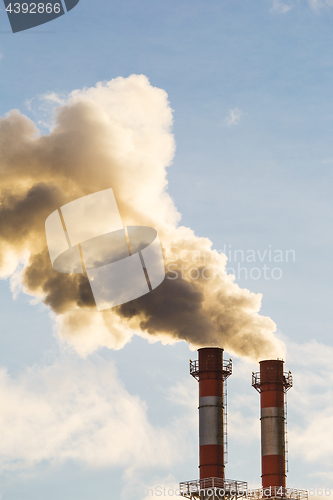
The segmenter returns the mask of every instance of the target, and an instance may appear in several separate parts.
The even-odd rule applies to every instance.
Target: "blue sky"
[[[286,368],[294,372],[295,388],[289,392],[289,485],[296,488],[319,487],[333,488],[332,453],[327,443],[332,436],[333,403],[332,378],[329,356],[333,353],[331,292],[332,260],[333,114],[332,2],[249,0],[172,2],[133,1],[113,2],[80,0],[78,6],[65,16],[33,30],[12,35],[3,5],[0,12],[0,116],[16,108],[38,123],[48,119],[39,97],[51,91],[64,96],[73,90],[94,86],[97,82],[144,73],[153,86],[166,90],[174,115],[174,134],[177,147],[174,162],[168,170],[169,192],[182,216],[182,223],[192,228],[198,236],[210,237],[215,249],[250,250],[295,250],[295,261],[281,263],[282,279],[253,279],[248,275],[253,267],[261,268],[263,263],[240,263],[249,273],[242,272],[236,282],[242,287],[263,294],[262,314],[272,317],[288,349]],[[171,484],[197,477],[197,386],[188,373],[188,359],[195,356],[184,342],[168,347],[136,337],[119,352],[103,348],[84,360],[58,339],[48,309],[21,292],[14,301],[8,280],[1,281],[0,369],[7,371],[9,379],[3,387],[12,387],[14,407],[21,398],[38,402],[44,398],[48,409],[61,419],[62,401],[66,403],[65,421],[88,410],[90,400],[71,405],[67,402],[75,398],[75,390],[57,398],[53,395],[58,379],[66,386],[66,379],[84,395],[83,373],[88,373],[92,392],[98,393],[105,412],[99,419],[107,427],[108,408],[116,403],[108,398],[108,386],[101,383],[105,376],[117,380],[117,391],[133,416],[142,409],[142,435],[163,444],[172,433],[179,442],[161,448],[160,459],[144,447],[129,458],[129,452],[110,446],[110,459],[98,462],[98,439],[88,458],[68,453],[74,442],[63,441],[59,449],[40,452],[36,443],[36,456],[30,463],[10,433],[2,456],[11,458],[10,468],[0,459],[0,492],[2,500],[46,499],[82,500],[124,498],[146,500],[145,488]],[[253,486],[260,485],[259,397],[250,386],[251,372],[257,365],[237,358],[229,385],[229,462],[226,477],[248,481]],[[38,429],[27,424],[34,414],[28,407],[26,420],[16,428],[19,436],[27,431],[37,440]],[[115,419],[111,432],[116,432],[121,419]],[[139,458],[151,454],[152,462]]]

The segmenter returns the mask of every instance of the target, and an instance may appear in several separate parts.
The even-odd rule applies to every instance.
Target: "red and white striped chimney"
[[[276,487],[286,488],[286,461],[285,438],[285,393],[292,385],[292,380],[291,373],[284,373],[284,361],[278,359],[276,360],[268,360],[260,362],[260,373],[253,373],[252,378],[252,385],[257,389],[260,394],[261,412],[261,447],[262,469],[262,488]]]
[[[211,477],[225,479],[225,446],[224,431],[225,427],[224,416],[224,382],[231,373],[232,369],[231,361],[223,363],[223,349],[219,348],[203,348],[198,350],[199,356],[199,361],[191,362],[190,369],[191,373],[199,382],[199,459],[200,479],[213,478]]]

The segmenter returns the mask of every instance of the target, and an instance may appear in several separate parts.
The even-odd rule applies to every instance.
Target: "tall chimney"
[[[198,350],[198,360],[190,360],[190,373],[199,383],[199,461],[200,479],[182,482],[179,485],[180,496],[193,500],[221,500],[226,498],[243,499],[247,493],[247,482],[225,479],[226,447],[226,409],[226,380],[232,373],[232,360],[223,361],[223,348],[207,347]]]
[[[223,363],[223,349],[219,348],[202,348],[198,350],[199,356],[199,361],[190,361],[190,373],[199,381],[199,458],[200,480],[208,478],[221,478],[224,482],[225,476],[225,454],[226,450],[225,429],[224,381],[232,374],[232,366],[231,361]]]
[[[286,460],[285,437],[285,394],[292,386],[292,379],[291,372],[284,373],[284,360],[268,360],[260,362],[260,373],[252,373],[252,386],[260,393],[261,413],[261,444],[262,488],[279,487],[286,488]]]

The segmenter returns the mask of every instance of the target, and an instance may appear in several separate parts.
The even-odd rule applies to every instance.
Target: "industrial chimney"
[[[285,394],[292,386],[292,377],[291,372],[284,373],[284,360],[274,360],[260,361],[260,373],[252,373],[252,386],[260,393],[261,413],[261,447],[262,485],[263,489],[274,487],[286,489],[286,460],[285,425]]]
[[[235,497],[242,496],[247,489],[247,483],[225,479],[225,468],[227,448],[226,421],[227,414],[226,385],[226,380],[232,373],[232,360],[223,361],[223,348],[207,347],[198,350],[199,359],[194,361],[190,360],[190,373],[199,383],[199,463],[200,479],[186,482],[180,483],[180,493],[183,497],[204,499],[221,498],[231,495]]]
[[[190,374],[199,381],[199,459],[200,479],[205,479],[211,477],[225,479],[226,437],[226,392],[224,388],[226,380],[232,373],[232,365],[231,360],[225,363],[223,361],[223,350],[218,348],[203,348],[198,350],[199,356],[199,360],[190,362]]]

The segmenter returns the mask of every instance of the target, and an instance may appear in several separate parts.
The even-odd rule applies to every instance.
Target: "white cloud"
[[[302,345],[292,343],[288,344],[288,364],[292,365],[294,380],[293,394],[289,399],[289,406],[299,417],[297,423],[291,420],[288,424],[288,437],[292,454],[305,462],[316,464],[313,469],[313,476],[326,477],[332,487],[333,450],[332,446],[333,438],[333,368],[332,364],[333,354],[333,347],[313,341]]]
[[[48,92],[39,96],[40,101],[44,101],[56,104],[61,104],[59,105],[65,104],[66,100],[65,97],[62,97],[58,94],[52,91]]]
[[[178,495],[179,489],[179,483],[177,483],[172,475],[170,475],[166,478],[164,478],[149,485],[144,489],[144,496],[143,500],[156,500],[161,498],[173,498]]]
[[[10,377],[4,369],[0,371],[0,442],[0,471],[30,469],[43,461],[56,464],[71,460],[92,468],[120,466],[125,471],[122,498],[128,498],[128,491],[140,489],[142,499],[160,497],[164,487],[172,489],[177,485],[173,476],[159,478],[153,473],[185,462],[191,454],[195,453],[198,422],[197,399],[198,386],[192,378],[180,382],[166,391],[166,397],[173,405],[177,405],[177,418],[170,418],[170,424],[163,426],[154,426],[148,421],[146,404],[139,397],[129,394],[119,380],[113,365],[97,357],[83,361],[65,353],[63,360],[50,365],[30,368],[16,378]],[[327,487],[332,486],[333,449],[333,347],[313,342],[301,345],[289,342],[286,369],[291,369],[294,377],[294,386],[288,399],[289,410],[292,415],[288,422],[289,449],[293,457],[297,457],[301,464],[313,464],[313,479],[324,481]],[[228,420],[228,432],[231,442],[240,443],[246,447],[260,439],[259,410],[259,399],[249,385],[251,372],[258,369],[258,365],[242,359],[236,359],[233,376],[229,383]],[[141,477],[145,470],[151,474],[150,487],[143,483]]]
[[[333,0],[309,0],[309,4],[310,6],[313,10],[317,10],[324,7],[332,7],[333,5]]]
[[[57,107],[64,104],[66,99],[64,95],[60,95],[54,92],[50,91],[45,93],[29,99],[26,98],[25,105],[30,112],[34,117],[39,127],[42,131],[49,132],[53,130],[54,126],[54,114]]]
[[[257,363],[242,359],[236,359],[233,363],[233,372],[232,377],[228,383],[228,415],[227,419],[228,425],[227,429],[228,435],[233,442],[241,443],[245,445],[248,445],[255,441],[260,440],[260,428],[258,416],[259,410],[259,397],[256,397],[255,391],[249,386],[252,371],[258,371],[259,367]],[[232,389],[233,385],[237,389]]]
[[[137,476],[129,480],[122,489],[121,494],[121,499],[126,500],[130,499],[145,500],[156,500],[161,498],[178,498],[179,484],[176,479],[172,474],[168,474],[168,476],[154,476],[149,479],[149,481],[144,481],[141,477]]]
[[[229,412],[228,417],[228,436],[239,443],[248,444],[256,440],[260,439],[260,427],[258,423],[258,416],[246,416],[240,411],[235,412]]]
[[[225,124],[230,127],[238,125],[242,117],[243,113],[240,108],[236,107],[237,108],[230,109],[227,116],[224,121]]]
[[[2,402],[0,409],[0,470],[19,470],[30,468],[43,461],[54,463],[62,463],[68,460],[73,460],[93,468],[119,466],[123,467],[129,477],[136,470],[152,470],[156,468],[167,468],[185,458],[187,447],[187,421],[180,418],[165,427],[155,427],[147,420],[146,405],[138,396],[130,395],[118,379],[113,365],[97,358],[98,362],[86,361],[70,358],[49,366],[29,368],[16,379],[11,378],[3,368],[0,372],[0,398]]]
[[[283,3],[279,0],[273,0],[271,11],[273,13],[277,13],[284,14],[291,10],[292,8],[292,6]]]
[[[289,0],[288,4],[287,4],[280,0],[272,0],[272,6],[270,10],[271,13],[285,14],[300,3],[293,0]],[[333,7],[333,0],[307,0],[307,2],[311,9],[315,11],[327,7]]]
[[[184,382],[179,382],[174,386],[170,388],[168,398],[171,401],[177,404],[182,405],[189,408],[193,405],[193,401],[196,401],[198,397],[198,385],[194,383],[194,379],[192,377],[188,377],[188,379]]]

